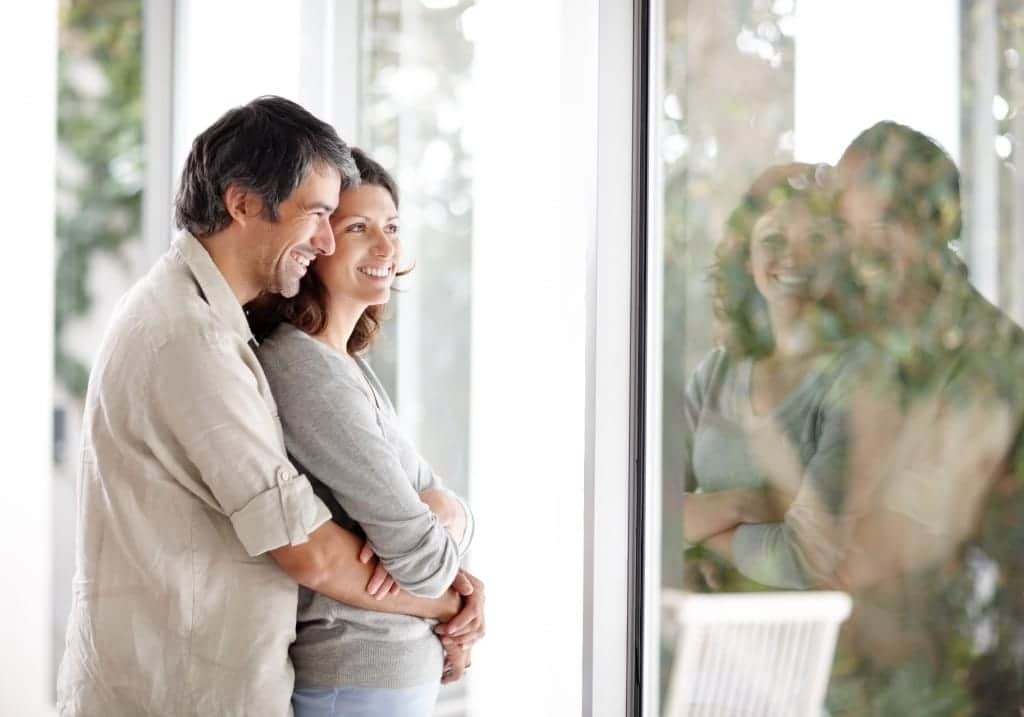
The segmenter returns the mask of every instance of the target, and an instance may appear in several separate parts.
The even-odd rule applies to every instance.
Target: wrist
[[[437,609],[436,614],[431,616],[443,623],[447,622],[454,618],[462,610],[464,599],[454,590],[449,588],[445,593],[435,601]]]

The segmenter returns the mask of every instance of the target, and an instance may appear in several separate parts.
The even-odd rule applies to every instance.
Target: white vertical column
[[[277,94],[304,104],[301,76],[304,61],[309,67],[309,57],[303,54],[303,14],[296,5],[268,0],[177,0],[177,18],[174,57],[174,112],[172,165],[176,171],[180,170],[194,137],[230,108],[244,104],[260,95]],[[313,53],[325,49],[320,46],[312,48]],[[306,11],[314,3],[306,0]],[[313,22],[307,13],[305,23]]]
[[[626,714],[627,639],[630,443],[630,329],[632,198],[632,152],[647,149],[632,147],[633,95],[633,3],[625,0],[599,0],[597,36],[599,57],[596,142],[595,224],[588,262],[586,491],[583,714],[601,717]]]
[[[342,139],[351,145],[359,146],[362,139],[359,118],[360,114],[361,88],[364,47],[362,43],[363,34],[362,21],[362,2],[353,0],[333,0],[333,40],[330,47],[331,67],[329,89],[332,99],[331,109],[324,117],[334,125]]]
[[[174,57],[176,14],[175,0],[143,0],[143,81],[144,125],[143,129],[144,173],[141,250],[138,256],[137,275],[143,274],[166,249],[173,235],[173,198],[178,167],[173,166],[172,153],[172,125],[174,106]]]
[[[1017,103],[1018,112],[1013,121],[1013,129],[1012,134],[1015,140],[1014,152],[1012,158],[1015,169],[1012,179],[1012,196],[1015,200],[1012,207],[1012,247],[1015,269],[1013,275],[1016,279],[1012,287],[1015,293],[1011,313],[1013,319],[1019,324],[1024,324],[1024,91],[1013,100]],[[1016,87],[1024,89],[1024,62],[1013,69],[1017,76]]]
[[[5,313],[5,349],[0,360],[0,429],[6,473],[3,514],[0,523],[0,560],[3,564],[5,589],[0,592],[0,713],[7,715],[54,715],[51,625],[52,527],[51,523],[52,481],[53,332],[55,257],[55,183],[58,3],[54,0],[40,0],[30,3],[4,6],[0,11],[0,81],[8,101],[0,118],[0,150],[8,168],[0,174],[0,194],[5,207],[5,232],[11,244],[24,250],[32,259],[24,267],[13,261],[0,286],[0,301],[11,310]]]
[[[999,304],[999,270],[1001,258],[999,247],[999,160],[995,152],[994,143],[997,127],[992,108],[993,100],[998,90],[998,21],[996,0],[977,0],[971,7],[965,19],[973,25],[972,56],[970,60],[973,90],[971,114],[971,133],[972,145],[971,166],[966,168],[970,175],[969,196],[965,197],[968,212],[964,218],[964,235],[967,261],[972,282],[985,297],[995,304]]]
[[[334,64],[330,59],[336,43],[335,0],[299,0],[300,25],[298,91],[297,98],[311,113],[330,123],[334,107]],[[353,44],[350,38],[342,36],[343,44]],[[358,3],[341,3],[353,5]]]
[[[468,687],[471,715],[561,717],[581,714],[583,497],[586,247],[593,229],[593,180],[595,109],[593,21],[583,0],[525,0],[515,3],[479,2],[471,15],[475,45],[468,125],[474,155],[470,494],[478,524],[472,564],[488,585],[488,637],[475,648],[474,667]]]

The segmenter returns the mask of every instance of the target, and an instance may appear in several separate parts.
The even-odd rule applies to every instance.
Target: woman
[[[440,480],[401,432],[391,401],[362,355],[378,331],[400,264],[398,192],[394,181],[382,167],[356,148],[352,151],[363,182],[343,190],[331,219],[337,245],[333,254],[316,258],[294,299],[266,298],[250,313],[258,337],[280,319],[284,319],[260,345],[258,353],[277,402],[288,451],[310,479],[340,525],[367,537],[364,561],[376,554],[380,563],[367,589],[380,598],[400,588],[425,597],[439,596],[454,580],[472,536],[472,517],[464,503],[442,487]],[[414,717],[431,715],[442,678],[457,676],[468,659],[459,645],[447,640],[448,660],[430,621],[412,616],[378,613],[345,605],[302,588],[299,604],[297,638],[290,651],[297,676],[293,704],[297,717],[316,715],[388,715]]]
[[[838,379],[849,357],[844,354],[838,314],[829,310],[846,286],[842,248],[825,167],[797,163],[770,168],[755,181],[728,220],[726,231],[716,250],[712,276],[721,344],[703,360],[689,381],[685,401],[688,474],[684,476],[683,527],[686,543],[700,544],[736,567],[743,575],[765,586],[801,588],[826,578],[835,561],[831,514],[837,507],[843,479],[845,437]]]

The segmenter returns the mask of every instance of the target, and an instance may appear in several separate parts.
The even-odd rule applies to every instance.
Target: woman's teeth
[[[390,275],[390,268],[374,267],[360,267],[359,271],[372,277],[379,278],[385,278]]]
[[[800,287],[804,286],[808,283],[809,279],[806,275],[798,274],[776,274],[775,279],[781,284],[788,287]]]

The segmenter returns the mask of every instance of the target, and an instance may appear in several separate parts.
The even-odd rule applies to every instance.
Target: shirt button
[[[278,479],[282,482],[288,482],[292,480],[294,476],[285,469],[280,467],[277,472]]]

